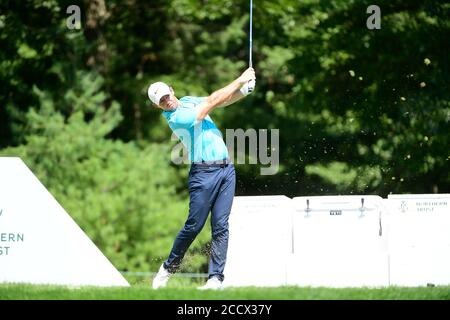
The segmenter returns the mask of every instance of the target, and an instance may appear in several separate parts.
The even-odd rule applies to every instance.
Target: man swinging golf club
[[[184,226],[178,234],[168,258],[163,263],[153,281],[153,289],[165,287],[170,276],[177,271],[188,248],[202,229],[211,210],[212,245],[211,256],[209,264],[209,278],[206,284],[198,289],[220,289],[224,278],[223,272],[225,267],[228,244],[228,220],[232,205],[236,183],[234,166],[228,156],[228,151],[221,134],[209,114],[214,108],[227,106],[241,99],[253,91],[256,79],[254,69],[250,67],[246,70],[236,79],[226,86],[214,92],[209,97],[200,97],[186,96],[177,100],[173,88],[162,82],[152,83],[148,89],[148,95],[151,101],[160,108],[170,127],[180,139],[188,151],[191,164],[188,181],[190,200],[188,217]]]

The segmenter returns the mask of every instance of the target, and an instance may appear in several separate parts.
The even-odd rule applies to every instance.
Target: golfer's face
[[[166,95],[162,97],[161,97],[159,105],[162,109],[169,111],[174,110],[176,107],[176,101],[174,96],[172,92],[170,95]]]

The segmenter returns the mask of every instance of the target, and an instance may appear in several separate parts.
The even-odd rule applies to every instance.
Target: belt
[[[201,166],[220,166],[222,167],[232,163],[230,159],[228,157],[227,159],[210,161],[206,161],[202,160],[201,162],[192,162],[192,165]]]

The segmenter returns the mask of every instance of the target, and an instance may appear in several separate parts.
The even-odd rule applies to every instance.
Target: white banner
[[[256,196],[254,197],[235,197],[229,221],[230,229],[230,234],[227,261],[224,273],[225,277],[224,286],[277,286],[286,285],[286,272],[288,257],[292,252],[292,204],[291,199],[285,196]]]
[[[384,220],[385,212],[381,197],[377,196],[332,196],[298,197],[293,199],[295,210],[293,221],[293,240],[294,252],[289,263],[288,284],[303,286],[319,286],[336,287],[385,286],[389,284],[387,245],[387,228]]]
[[[123,277],[59,204],[22,161],[18,158],[0,158],[0,282],[67,285],[76,286],[84,285],[103,286],[130,286]]]
[[[387,200],[384,200],[389,210],[389,223],[391,231],[389,241],[391,284],[401,286],[449,285],[450,281],[450,194],[418,194],[416,195],[389,195]]]

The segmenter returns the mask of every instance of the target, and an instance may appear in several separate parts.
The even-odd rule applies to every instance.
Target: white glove
[[[255,79],[251,79],[253,80],[250,80],[241,87],[240,92],[245,96],[246,96],[253,92],[253,91],[255,87]]]

